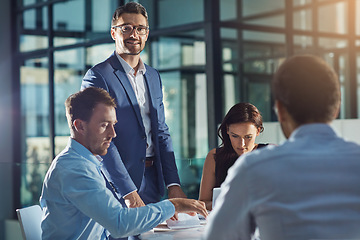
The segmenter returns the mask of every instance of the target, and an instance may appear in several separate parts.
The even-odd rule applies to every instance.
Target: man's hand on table
[[[176,185],[175,185],[168,187],[168,197],[169,199],[176,198],[187,198],[187,197],[183,191],[180,186]],[[178,220],[178,216],[177,211],[171,219],[172,221]]]
[[[138,191],[135,191],[129,194],[124,197],[123,197],[128,208],[133,208],[145,206],[145,205],[141,198],[137,192]]]
[[[192,216],[196,215],[196,213],[198,213],[202,215],[206,218],[208,215],[208,211],[207,213],[206,207],[204,202],[192,199],[178,198],[172,198],[168,200],[171,202],[172,202],[175,207],[175,209],[176,213],[186,213]],[[173,216],[178,215],[176,214]]]

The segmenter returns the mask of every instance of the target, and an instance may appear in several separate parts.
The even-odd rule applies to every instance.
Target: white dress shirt
[[[135,71],[120,55],[116,53],[116,57],[117,56],[131,84],[137,99],[140,109],[140,111],[147,139],[146,157],[150,157],[155,155],[153,143],[152,139],[151,126],[151,120],[149,115],[150,113],[149,100],[150,102],[148,91],[146,85],[144,76],[146,69],[144,64],[140,58],[138,70],[136,75],[134,75]],[[172,183],[165,186],[168,188],[172,186],[181,186],[176,183]]]
[[[125,60],[116,53],[117,56],[131,84],[135,94],[138,102],[143,123],[145,130],[147,141],[146,157],[154,156],[154,149],[152,140],[151,125],[150,112],[149,101],[150,101],[148,92],[145,81],[144,75],[146,71],[145,66],[140,58],[139,67],[136,75],[134,75],[135,71]]]

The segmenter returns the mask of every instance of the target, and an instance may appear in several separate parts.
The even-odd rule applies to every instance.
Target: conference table
[[[152,230],[142,234],[139,237],[139,239],[146,240],[200,240],[202,239],[202,235],[204,228],[203,224],[202,226],[198,227],[182,229],[170,230],[164,231]]]
[[[204,229],[204,225],[203,225],[199,227],[171,230],[160,231],[155,229],[142,234],[139,237],[139,239],[146,240],[201,240],[202,238],[202,234]]]
[[[165,224],[161,224],[152,230],[144,233],[139,236],[138,235],[139,239],[146,240],[200,240],[202,239],[202,235],[206,224],[206,220],[204,218],[200,218],[200,224],[195,227],[191,227],[176,229],[171,229]]]

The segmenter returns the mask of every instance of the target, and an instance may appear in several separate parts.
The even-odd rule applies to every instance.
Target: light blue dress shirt
[[[309,124],[298,127],[291,135],[289,139],[279,146],[269,146],[241,156],[229,171],[227,178],[221,187],[221,192],[217,200],[216,205],[209,217],[204,236],[205,239],[234,239],[249,240],[256,226],[259,230],[261,240],[286,240],[323,239],[360,239],[360,146],[354,143],[348,142],[337,136],[331,127],[326,124]]]
[[[42,192],[40,199],[40,204],[43,209],[44,213],[43,219],[41,225],[43,232],[43,239],[59,240],[72,239],[107,239],[110,234],[116,238],[135,235],[148,231],[170,217],[175,213],[175,209],[172,203],[168,200],[138,208],[123,208],[113,195],[111,191],[106,188],[106,181],[102,175],[101,170],[102,162],[82,145],[73,139],[70,138],[68,145],[53,161],[45,177]]]

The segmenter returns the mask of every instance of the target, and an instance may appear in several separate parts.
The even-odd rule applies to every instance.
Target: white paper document
[[[192,216],[189,215],[185,213],[179,213],[178,216],[178,220],[174,221],[170,219],[166,220],[167,225],[170,229],[174,229],[189,228],[197,227],[201,226],[200,221],[198,217],[198,215]]]

